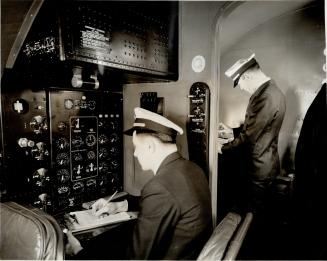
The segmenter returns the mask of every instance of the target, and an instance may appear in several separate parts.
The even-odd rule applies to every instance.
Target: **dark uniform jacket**
[[[129,249],[129,258],[136,259],[196,259],[200,251],[211,234],[212,230],[211,205],[209,186],[204,173],[197,165],[183,158],[177,152],[170,155],[163,161],[156,174],[144,187],[141,193],[140,206],[140,213],[134,229],[131,249]]]
[[[242,147],[242,150],[247,158],[245,171],[249,174],[252,181],[258,182],[270,180],[278,174],[280,170],[278,150],[278,136],[284,117],[286,107],[285,96],[273,81],[268,81],[257,89],[250,98],[246,113],[244,124],[239,135],[231,142],[222,147],[223,152],[233,149],[237,147]]]

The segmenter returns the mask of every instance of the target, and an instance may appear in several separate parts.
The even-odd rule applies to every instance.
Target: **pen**
[[[108,199],[106,203],[108,204],[114,197],[117,193],[119,191],[117,190],[116,189],[115,193],[113,193],[109,199]]]

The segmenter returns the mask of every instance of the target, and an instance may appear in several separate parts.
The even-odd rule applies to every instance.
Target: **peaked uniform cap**
[[[168,135],[174,137],[178,134],[181,135],[183,134],[183,129],[171,121],[164,117],[156,113],[147,110],[142,108],[136,107],[134,110],[134,116],[135,120],[133,124],[133,127],[125,131],[124,134],[132,136],[134,131],[143,132],[147,132],[167,134]]]
[[[233,88],[234,87],[236,87],[241,76],[245,71],[254,65],[258,63],[257,62],[255,58],[255,54],[252,54],[251,56],[245,59],[241,59],[234,63],[225,73],[225,75],[233,80],[234,84]]]

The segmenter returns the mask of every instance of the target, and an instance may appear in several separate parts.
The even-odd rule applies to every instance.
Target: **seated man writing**
[[[108,252],[107,259],[192,259],[196,259],[202,248],[210,236],[212,231],[211,204],[209,187],[204,173],[197,165],[181,157],[177,150],[176,141],[177,134],[182,135],[184,130],[166,118],[160,115],[141,108],[135,108],[135,121],[133,127],[124,133],[133,136],[133,142],[135,150],[134,155],[138,160],[143,170],[152,170],[153,178],[143,187],[139,201],[139,215],[131,236],[119,243],[120,248],[123,244],[126,251],[120,251],[122,256],[110,255],[115,251],[109,243],[106,249],[101,249]],[[95,215],[110,214],[128,210],[129,206],[128,201],[116,202],[110,202],[100,199],[92,207]],[[82,255],[79,255],[88,249],[83,249],[78,253],[77,258],[81,259]],[[87,255],[87,259],[93,259],[91,255]],[[82,249],[77,243],[77,250]]]

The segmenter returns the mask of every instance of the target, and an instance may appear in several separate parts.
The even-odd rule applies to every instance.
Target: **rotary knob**
[[[48,129],[47,122],[46,118],[42,116],[38,115],[38,116],[33,117],[31,121],[30,122],[30,126],[34,133],[39,134],[40,134],[47,130]]]

